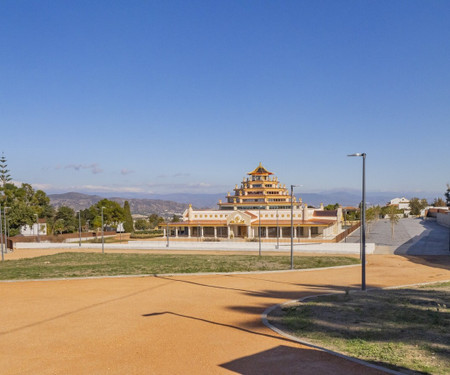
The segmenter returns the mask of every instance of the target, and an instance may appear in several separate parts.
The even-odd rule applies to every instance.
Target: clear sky
[[[360,187],[361,159],[345,157],[348,153],[367,152],[367,189],[373,191],[444,191],[450,176],[450,1],[415,0],[293,1],[171,1],[106,0],[86,1],[2,0],[0,4],[0,151],[4,151],[14,180],[28,182],[47,191],[171,193],[176,192],[221,192],[229,190],[261,162],[287,184],[302,184],[304,192]]]

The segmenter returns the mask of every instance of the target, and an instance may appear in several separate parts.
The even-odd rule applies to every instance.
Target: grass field
[[[450,374],[450,282],[423,287],[351,293],[318,297],[284,307],[273,315],[270,320],[273,324],[294,335],[317,345],[377,364],[392,368],[405,373],[434,374]]]
[[[290,268],[290,256],[267,256],[231,255],[166,255],[144,254],[117,254],[81,253],[70,252],[25,259],[4,261],[0,263],[0,280],[55,278],[101,276],[130,275],[176,273],[215,272],[285,270]],[[322,257],[306,256],[294,257],[294,265],[296,269],[314,268],[358,264],[359,260],[355,258],[339,256]]]

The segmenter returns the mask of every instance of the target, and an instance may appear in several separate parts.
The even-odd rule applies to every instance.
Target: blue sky
[[[28,182],[47,191],[166,193],[177,192],[221,192],[229,190],[260,162],[287,184],[301,184],[307,192],[342,188],[360,189],[361,160],[345,156],[355,152],[367,152],[367,189],[373,191],[443,191],[450,178],[450,1],[444,1],[151,1],[40,1],[2,0],[0,4],[0,104],[1,150],[5,153],[14,180]]]

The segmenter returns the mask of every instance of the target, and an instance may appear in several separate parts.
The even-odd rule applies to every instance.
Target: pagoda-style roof
[[[251,176],[258,175],[272,175],[273,173],[268,171],[265,167],[262,166],[261,162],[260,162],[258,167],[253,170],[253,171],[248,173],[248,175],[253,175]]]

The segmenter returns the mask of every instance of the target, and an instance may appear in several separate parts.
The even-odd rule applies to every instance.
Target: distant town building
[[[34,223],[32,226],[26,225],[20,227],[20,234],[24,236],[32,236],[43,235],[47,235],[47,227],[46,220],[42,218],[38,220],[38,223]]]
[[[389,201],[387,205],[388,206],[397,206],[398,209],[403,210],[410,210],[410,202],[407,198],[403,197],[399,198],[395,198]]]
[[[342,231],[342,210],[324,210],[322,204],[320,209],[310,208],[299,199],[295,197],[291,200],[291,196],[285,185],[280,183],[276,177],[259,163],[258,167],[248,173],[248,177],[243,179],[240,185],[235,185],[234,194],[227,193],[226,202],[218,201],[219,210],[194,210],[191,205],[183,214],[180,222],[174,223],[165,223],[161,226],[166,234],[168,228],[170,236],[192,238],[246,238],[251,239],[259,237],[260,229],[262,238],[276,238],[278,233],[279,238],[291,238],[291,204],[293,208],[293,238],[316,238],[329,239],[333,238]]]

